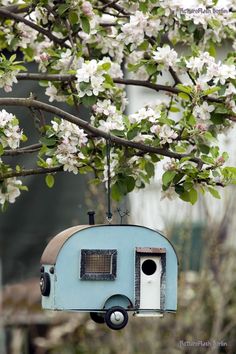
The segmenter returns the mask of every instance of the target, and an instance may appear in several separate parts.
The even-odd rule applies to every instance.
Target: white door
[[[140,259],[140,309],[160,309],[161,277],[162,269],[161,261],[161,257],[157,256],[141,256]]]

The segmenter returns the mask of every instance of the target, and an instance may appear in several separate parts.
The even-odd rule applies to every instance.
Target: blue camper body
[[[60,233],[51,240],[45,249],[41,259],[41,275],[40,284],[42,296],[42,305],[43,309],[90,312],[92,318],[97,322],[106,322],[109,327],[115,329],[123,328],[128,320],[127,311],[141,316],[162,316],[164,312],[175,312],[177,308],[177,279],[178,265],[176,253],[169,240],[158,232],[145,227],[132,225],[80,225],[68,229]]]

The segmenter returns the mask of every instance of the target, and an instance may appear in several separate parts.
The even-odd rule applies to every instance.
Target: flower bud
[[[84,1],[81,7],[81,8],[83,12],[86,16],[90,16],[90,18],[93,14],[93,8],[90,2],[86,1]]]

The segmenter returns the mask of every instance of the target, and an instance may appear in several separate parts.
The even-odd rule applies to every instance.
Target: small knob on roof
[[[87,213],[89,217],[89,225],[94,225],[95,223],[95,219],[94,215],[95,217],[95,212],[93,211],[88,211],[88,213]]]

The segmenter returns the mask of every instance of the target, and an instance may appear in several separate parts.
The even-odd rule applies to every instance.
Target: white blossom
[[[49,82],[49,86],[46,89],[45,93],[48,97],[49,95],[49,102],[53,102],[54,100],[58,102],[65,102],[67,98],[65,97],[67,96],[58,94],[58,90],[57,89],[53,84]]]
[[[4,148],[9,146],[10,148],[15,149],[19,147],[21,139],[22,139],[23,132],[19,127],[18,121],[14,115],[10,113],[9,113],[4,109],[0,111],[0,142]]]
[[[170,160],[166,162],[163,166],[164,171],[166,171],[175,170],[176,168],[176,160],[173,158],[170,159]]]
[[[57,147],[55,154],[56,160],[57,158],[58,163],[62,164],[64,171],[72,172],[75,174],[77,174],[79,170],[79,167],[81,167],[81,162],[86,158],[80,150],[80,148],[86,144],[88,140],[87,135],[82,128],[81,130],[77,125],[64,120],[61,120],[59,124],[57,121],[51,121],[53,130],[57,136],[59,138],[60,142]]]
[[[111,149],[110,154],[110,177],[111,179],[115,177],[116,173],[116,170],[119,165],[119,155],[116,153]],[[103,183],[104,181],[107,188],[108,174],[108,169],[107,160],[105,157],[104,162],[103,180]]]
[[[178,134],[169,126],[165,124],[163,126],[155,125],[152,126],[150,130],[153,134],[155,134],[160,138],[160,142],[162,145],[166,143],[172,143],[178,136]]]
[[[161,63],[165,65],[167,67],[172,66],[170,67],[175,67],[178,60],[178,56],[177,52],[173,49],[171,49],[169,45],[165,45],[165,46],[157,48],[157,50],[153,52],[153,58],[157,63]]]
[[[13,83],[17,83],[18,82],[16,76],[18,74],[19,70],[13,70],[11,71],[7,71],[2,74],[0,74],[0,88],[2,88],[6,91],[4,92],[10,92],[12,91],[12,87]]]
[[[166,198],[170,200],[172,200],[176,199],[178,195],[175,191],[175,188],[174,187],[170,187],[165,191],[161,191],[161,196],[160,200],[162,200]]]
[[[133,114],[130,114],[129,116],[129,120],[132,124],[139,123],[144,120],[145,120],[149,121],[153,123],[159,119],[161,115],[161,113],[160,109],[157,109],[161,107],[158,107],[155,111],[153,108],[149,107],[144,107],[140,109],[139,110],[139,111]]]
[[[13,178],[9,178],[4,180],[1,186],[0,191],[0,204],[3,205],[7,202],[12,203],[14,203],[16,198],[20,195],[20,188],[22,184],[22,182],[14,177]]]
[[[197,118],[203,120],[209,120],[211,117],[210,113],[214,111],[215,107],[214,105],[208,105],[208,104],[205,100],[202,105],[196,105],[193,110],[193,115]]]

